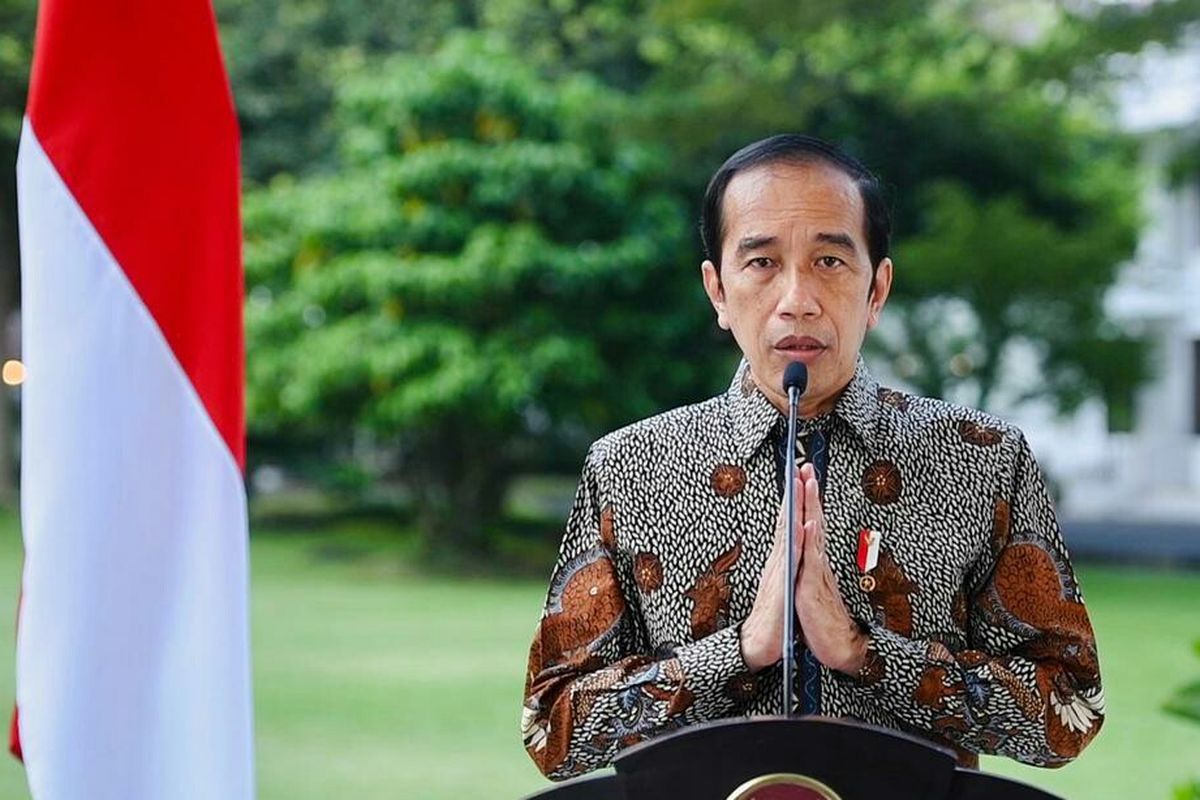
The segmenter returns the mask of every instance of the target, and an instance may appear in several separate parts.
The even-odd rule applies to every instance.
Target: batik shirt
[[[1021,431],[983,412],[879,387],[860,361],[851,382],[825,418],[801,421],[802,442],[818,433],[827,450],[822,495],[829,559],[847,608],[868,635],[865,663],[856,676],[816,664],[817,712],[926,736],[956,749],[965,763],[976,753],[999,753],[1035,765],[1058,766],[1074,758],[1100,728],[1104,705],[1093,631],[1038,467]],[[778,445],[786,420],[757,388],[744,361],[726,394],[633,424],[598,441],[590,448],[528,661],[523,720],[524,745],[541,770],[551,778],[566,778],[608,764],[619,749],[682,726],[727,717],[780,714],[781,666],[751,672],[740,654],[740,624],[749,614],[772,542],[781,503]],[[880,532],[878,564],[864,572],[856,557],[861,530]]]

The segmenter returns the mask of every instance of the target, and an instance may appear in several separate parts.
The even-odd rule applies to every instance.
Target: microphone
[[[808,375],[808,371],[806,366],[803,362],[795,361],[790,363],[784,371],[783,386],[785,392],[789,392],[789,400],[791,400],[790,391],[793,387],[797,390],[798,396],[803,394],[806,390]]]
[[[785,461],[785,494],[787,510],[785,592],[782,652],[783,656],[783,672],[782,715],[793,716],[795,658],[794,645],[796,564],[794,534],[796,518],[795,480],[796,474],[796,430],[799,398],[807,388],[808,370],[803,362],[796,361],[788,364],[784,372],[783,387],[788,396],[789,405]]]

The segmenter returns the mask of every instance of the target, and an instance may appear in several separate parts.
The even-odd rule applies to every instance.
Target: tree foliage
[[[243,169],[250,182],[263,182],[276,174],[327,171],[336,166],[333,123],[333,99],[340,60],[394,52],[430,52],[441,38],[458,26],[473,24],[474,8],[472,2],[392,0],[386,3],[352,0],[331,3],[312,0],[214,0],[222,41],[243,134]]]
[[[514,31],[523,48],[554,70],[564,60],[618,76],[642,99],[644,135],[673,143],[674,173],[694,196],[713,167],[738,145],[783,130],[805,130],[843,143],[882,175],[891,188],[896,213],[898,270],[888,327],[870,343],[921,391],[987,406],[1001,389],[1011,403],[1044,396],[1068,411],[1088,397],[1103,397],[1116,417],[1128,418],[1134,389],[1147,375],[1144,344],[1104,318],[1102,299],[1122,263],[1132,256],[1139,226],[1136,142],[1118,132],[1108,90],[1133,55],[1151,42],[1170,47],[1200,15],[1200,3],[1110,4],[959,0],[891,0],[887,2],[792,3],[785,0],[684,0],[641,4],[618,25],[627,2],[560,4],[556,22],[516,0],[495,0],[491,14]],[[1022,380],[1004,368],[1019,351],[1040,367]],[[612,52],[636,62],[621,71],[598,65]],[[958,325],[939,325],[949,310]]]
[[[588,439],[625,421],[719,390],[735,351],[719,342],[695,278],[699,246],[689,228],[709,173],[737,146],[780,130],[805,130],[842,143],[885,177],[895,209],[897,279],[885,329],[872,338],[876,352],[921,391],[981,404],[1046,397],[1069,410],[1088,397],[1104,397],[1115,417],[1128,419],[1135,385],[1147,375],[1142,343],[1104,318],[1102,298],[1135,245],[1139,224],[1136,142],[1118,132],[1109,94],[1112,79],[1149,41],[1171,46],[1200,12],[1200,0],[1135,4],[890,0],[794,3],[789,0],[486,0],[393,6],[388,14],[291,0],[222,0],[224,30],[245,127],[247,171],[256,180],[281,175],[246,201],[251,422],[258,441],[312,438],[394,452],[424,511],[427,531],[469,544],[515,471],[572,464]],[[1007,368],[1020,352],[1037,370],[1020,376]],[[454,28],[486,29],[487,33],[445,35]]]
[[[10,310],[11,298],[15,293],[17,270],[15,163],[24,112],[32,49],[36,12],[35,0],[0,0],[0,167],[3,171],[0,181],[0,281],[4,282],[0,294],[0,314]]]
[[[1101,298],[1133,251],[1139,225],[1136,143],[1118,132],[1108,90],[1149,42],[1170,48],[1196,25],[1200,0],[1116,3],[1079,0],[442,0],[380,4],[301,0],[215,0],[243,132],[246,197],[250,421],[257,444],[323,443],[334,460],[365,442],[400,459],[433,528],[445,529],[450,507],[472,508],[475,521],[491,514],[513,470],[575,463],[583,441],[624,421],[713,392],[725,381],[733,346],[719,344],[695,277],[699,246],[689,229],[707,176],[736,146],[780,130],[804,130],[841,142],[883,175],[892,195],[897,223],[897,281],[887,328],[872,338],[878,354],[920,390],[978,403],[1046,396],[1066,410],[1095,395],[1127,419],[1134,388],[1145,375],[1143,344],[1104,318]],[[35,5],[31,0],[0,2],[0,150],[11,164],[23,109]],[[11,178],[3,184],[2,244],[9,266],[16,247]],[[1017,352],[1031,353],[1039,370],[1021,378],[1005,368]],[[1175,171],[1192,175],[1200,150],[1184,140]]]
[[[279,180],[245,198],[250,417],[260,435],[286,431],[351,437],[356,428],[370,430],[380,445],[395,444],[434,543],[478,544],[481,522],[496,512],[508,478],[517,467],[546,466],[564,441],[577,448],[590,434],[681,401],[721,354],[692,337],[704,308],[692,273],[677,274],[678,253],[687,249],[686,213],[674,196],[662,189],[664,154],[618,135],[625,99],[582,75],[542,80],[494,37],[456,35],[430,57],[400,56],[349,68],[338,85],[337,127],[342,166],[335,175],[301,181]]]
[[[0,322],[8,324],[18,304],[19,289],[18,244],[16,217],[16,178],[15,163],[24,112],[36,16],[36,3],[32,0],[0,0]],[[16,449],[13,440],[15,413],[11,405],[0,406],[0,503],[13,503],[16,498]],[[0,339],[5,351],[0,357],[7,358],[19,355],[7,349],[17,344],[4,334]],[[6,324],[0,331],[11,330]]]

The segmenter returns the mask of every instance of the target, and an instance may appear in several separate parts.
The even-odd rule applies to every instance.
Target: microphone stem
[[[788,388],[789,409],[785,459],[786,537],[786,561],[784,595],[784,609],[782,653],[783,671],[782,714],[789,717],[794,714],[794,683],[795,661],[794,643],[796,566],[794,532],[796,524],[796,504],[795,489],[796,467],[796,430],[800,391],[794,386]]]

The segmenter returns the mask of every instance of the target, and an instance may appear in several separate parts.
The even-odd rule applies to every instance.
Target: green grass
[[[541,581],[462,580],[413,574],[401,548],[384,532],[359,525],[353,533],[262,534],[253,540],[253,617],[259,785],[262,800],[409,798],[433,800],[465,796],[516,797],[545,785],[519,746],[518,723],[525,655],[544,589]],[[1171,719],[1157,710],[1171,688],[1200,673],[1189,642],[1200,636],[1200,574],[1087,568],[1082,576],[1100,641],[1110,715],[1102,735],[1076,763],[1058,771],[1033,770],[991,758],[985,765],[1077,800],[1132,797],[1169,799],[1172,785],[1200,775],[1200,728]],[[18,532],[11,516],[0,516],[0,608],[7,597],[15,605],[20,564]],[[22,770],[14,761],[0,758],[0,798],[25,798]],[[0,658],[0,708],[10,706],[12,695],[11,643]],[[0,628],[0,639],[11,642],[11,628]],[[0,619],[11,626],[11,612]]]

